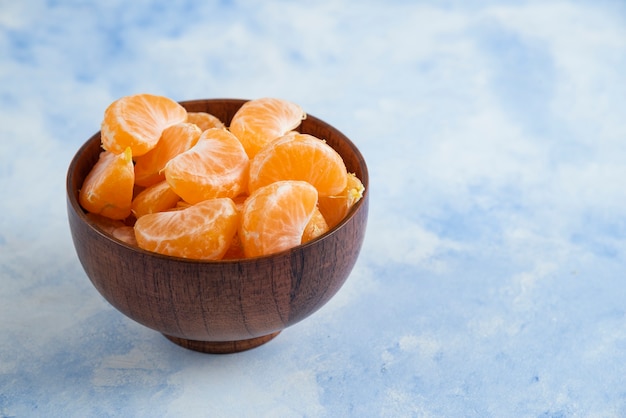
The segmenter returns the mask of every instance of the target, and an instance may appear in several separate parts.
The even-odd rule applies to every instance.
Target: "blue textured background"
[[[499,417],[625,417],[626,405],[626,4],[621,1],[364,1],[360,2],[110,1],[93,4],[80,1],[0,1],[0,416],[62,417],[120,416]],[[114,98],[140,92],[166,95],[177,100],[219,97],[251,98],[273,96],[291,100],[342,130],[362,149],[370,168],[371,211],[367,237],[360,259],[345,286],[324,308],[258,349],[236,355],[212,356],[186,351],[116,312],[92,287],[78,263],[69,234],[65,211],[64,183],[67,166],[78,147],[98,129],[104,109]]]

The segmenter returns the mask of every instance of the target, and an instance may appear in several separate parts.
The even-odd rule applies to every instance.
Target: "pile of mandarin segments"
[[[340,155],[321,138],[295,131],[306,116],[301,106],[282,99],[264,98],[247,101],[236,113],[228,126],[212,114],[201,112],[189,112],[179,103],[166,97],[147,94],[124,96],[113,102],[105,111],[100,131],[102,151],[79,191],[79,202],[93,222],[115,238],[146,250],[166,255],[199,260],[225,260],[263,256],[289,249],[318,237],[337,225],[363,195],[364,187],[355,174],[348,172]]]

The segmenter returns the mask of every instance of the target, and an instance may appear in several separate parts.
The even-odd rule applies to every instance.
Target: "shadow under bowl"
[[[319,309],[335,295],[349,275],[358,257],[366,231],[369,193],[367,164],[356,146],[338,130],[309,114],[298,130],[326,140],[343,158],[349,172],[355,173],[365,187],[363,198],[353,207],[343,221],[321,237],[289,250],[268,256],[246,259],[218,261],[200,261],[161,255],[129,245],[104,232],[88,218],[78,202],[79,188],[101,153],[100,132],[93,135],[77,152],[69,166],[67,176],[67,207],[70,230],[78,257],[88,277],[100,294],[113,306],[129,318],[162,334],[173,342],[188,349],[209,353],[232,353],[254,348],[269,341],[284,329],[304,319]],[[233,116],[245,101],[237,99],[207,99],[180,102],[189,112],[208,112],[218,117],[228,126]]]

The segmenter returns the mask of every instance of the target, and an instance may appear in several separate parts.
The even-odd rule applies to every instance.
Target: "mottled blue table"
[[[619,1],[489,1],[241,2],[111,1],[6,1],[0,1],[0,417],[210,416],[319,417],[625,417],[626,413],[626,3]],[[142,91],[176,99],[281,97],[301,104],[307,112],[337,126],[361,148],[370,169],[370,217],[363,251],[347,283],[325,307],[257,349],[233,355],[208,355],[186,350],[120,314],[97,293],[81,268],[71,242],[65,209],[65,170],[78,147],[99,128],[104,109],[113,99]]]

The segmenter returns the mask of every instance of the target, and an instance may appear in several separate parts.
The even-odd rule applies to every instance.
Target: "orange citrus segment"
[[[174,191],[186,201],[193,204],[203,200],[221,197],[235,198],[245,188],[249,164],[249,160],[240,142],[228,130],[215,128],[204,131],[195,146],[170,160],[164,168],[165,178]]]
[[[325,196],[339,194],[347,185],[347,172],[346,167],[340,155],[324,141],[308,134],[290,133],[266,145],[250,162],[249,181],[249,191],[252,192],[258,188],[280,180],[300,180],[309,182],[316,187],[320,196]]]
[[[131,210],[137,219],[147,214],[152,213],[160,212],[174,208],[180,199],[180,197],[174,192],[166,181],[163,181],[143,190],[133,199],[131,209]]]
[[[200,128],[194,124],[190,123],[178,123],[163,130],[160,140],[154,148],[142,156],[135,158],[135,180],[136,184],[146,187],[165,180],[165,176],[161,171],[170,159],[183,152],[188,150],[196,144],[202,132]]]
[[[133,246],[137,246],[137,241],[135,236],[134,227],[125,225],[114,229],[111,233],[114,237],[128,244]]]
[[[245,254],[244,252],[242,243],[238,233],[235,234],[227,250],[222,259],[226,260],[230,260],[239,259],[245,258]]]
[[[79,201],[82,207],[89,212],[95,213],[113,219],[124,219],[130,215],[134,184],[134,172],[131,151],[129,147],[122,154],[116,154],[106,151],[101,153],[98,160],[85,179],[79,194]]]
[[[187,122],[192,123],[199,127],[203,131],[213,128],[225,128],[224,123],[220,119],[213,115],[205,112],[188,112]]]
[[[316,239],[338,224],[363,196],[364,186],[356,175],[348,172],[341,156],[322,139],[295,131],[307,115],[299,105],[282,99],[265,98],[248,101],[235,113],[228,129],[219,118],[207,112],[188,112],[178,103],[166,97],[147,94],[139,94],[119,98],[106,109],[100,132],[103,151],[79,191],[79,201],[93,223],[113,237],[146,250],[167,255],[200,260],[239,259],[273,254]]]
[[[230,259],[228,260],[245,258],[245,255],[240,237],[239,236],[239,232],[237,232],[234,237],[228,249],[223,258],[224,259]],[[241,194],[233,199],[238,212],[241,214],[243,210],[243,206],[248,197],[248,194]]]
[[[230,131],[241,141],[250,159],[266,144],[275,139],[284,135],[299,126],[302,120],[306,118],[306,114],[300,106],[285,100],[273,98],[262,98],[246,102],[234,115],[230,124]]]
[[[316,206],[314,211],[310,220],[307,224],[302,235],[301,243],[303,244],[316,238],[320,236],[329,230],[329,227],[325,219],[317,206]]]
[[[112,234],[115,229],[121,227],[125,226],[125,223],[121,220],[116,220],[99,215],[94,213],[88,212],[85,216],[100,229],[104,232]]]
[[[247,194],[243,193],[233,198],[233,199],[239,211],[242,211],[243,207],[243,206],[245,202],[249,196]]]
[[[138,246],[143,249],[166,255],[203,260],[216,260],[221,259],[227,250],[237,230],[239,217],[234,202],[229,198],[207,200],[183,209],[172,211],[149,214],[142,217],[137,220],[134,227]]]
[[[364,190],[364,186],[357,176],[353,173],[349,173],[346,187],[339,195],[320,197],[319,200],[319,207],[321,212],[331,228],[338,224],[347,214],[351,207],[362,198]]]
[[[95,225],[103,231],[124,242],[130,245],[137,246],[133,227],[126,225],[122,220],[115,220],[89,212],[86,215]]]
[[[246,257],[253,257],[266,255],[293,248],[301,243],[303,233],[312,216],[317,204],[318,194],[316,189],[308,183],[301,181],[279,181],[258,189],[244,202],[239,234]]]
[[[186,109],[178,103],[166,97],[147,94],[139,94],[123,97],[115,101],[106,109],[101,127],[101,137],[103,149],[116,153],[121,153],[127,146],[131,148],[133,157],[141,156],[156,146],[164,129],[174,124],[186,121],[187,115]]]

